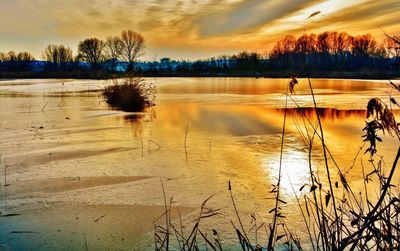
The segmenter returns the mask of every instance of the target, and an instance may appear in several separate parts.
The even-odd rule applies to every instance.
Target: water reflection
[[[124,120],[130,123],[136,123],[140,122],[144,120],[145,115],[141,113],[137,113],[133,114],[130,114],[123,116]]]
[[[129,113],[123,116],[124,120],[129,123],[148,122],[150,122],[156,119],[157,119],[157,114],[155,109],[153,108],[148,108],[141,112]]]
[[[215,193],[216,207],[225,207],[231,203],[227,188],[228,179],[235,185],[235,195],[244,220],[252,213],[257,212],[263,215],[270,210],[272,201],[264,199],[271,184],[276,184],[277,180],[285,97],[282,93],[287,83],[286,79],[221,79],[193,78],[171,79],[157,79],[158,88],[157,107],[143,113],[129,114],[109,109],[100,95],[96,94],[84,96],[77,93],[102,86],[102,82],[67,81],[62,91],[61,81],[31,81],[27,84],[6,83],[0,84],[0,90],[25,94],[21,95],[0,95],[0,153],[7,158],[9,182],[39,179],[45,184],[47,179],[65,177],[111,177],[115,176],[132,177],[153,177],[139,183],[119,184],[111,186],[101,186],[79,191],[72,190],[64,193],[44,194],[46,201],[70,204],[76,203],[91,204],[136,205],[140,211],[136,218],[152,218],[148,210],[155,206],[164,206],[159,177],[164,179],[167,192],[173,193],[174,199],[184,207],[193,207],[196,211],[204,199]],[[341,170],[348,170],[362,142],[362,129],[364,125],[366,100],[385,94],[386,85],[382,82],[343,80],[313,80],[318,105],[324,107],[317,110],[322,119],[326,142]],[[292,210],[284,213],[291,216],[287,223],[296,228],[301,217],[291,192],[293,187],[297,192],[309,180],[308,152],[302,141],[296,123],[306,116],[315,124],[316,114],[311,103],[306,84],[301,80],[294,98],[307,108],[287,108],[288,116],[281,184],[286,193],[285,199]],[[378,153],[384,155],[387,163],[391,163],[396,142],[391,137],[383,137],[384,143],[378,143]],[[14,200],[1,200],[0,208],[11,204],[19,206],[28,201],[43,201],[43,197],[32,194],[22,194]],[[360,162],[346,175],[350,183],[362,181]],[[313,150],[313,165],[317,171],[321,161],[320,145],[316,144]],[[228,214],[226,225],[221,224],[222,219],[209,223],[230,232],[231,227]],[[154,227],[149,223],[149,229],[136,234],[141,238]],[[332,179],[337,180],[337,171],[332,164]],[[111,233],[111,229],[100,236],[105,240]],[[187,144],[185,149],[185,133],[188,128]],[[89,239],[89,243],[95,243],[98,239]],[[40,127],[38,136],[33,131]],[[125,221],[115,216],[116,221]],[[146,244],[153,242],[151,237]]]
[[[348,117],[362,117],[366,115],[366,110],[356,109],[346,110],[342,109],[330,108],[317,108],[317,111],[321,119],[332,120],[344,119]],[[287,108],[287,114],[290,116],[306,116],[310,118],[314,118],[316,117],[316,113],[314,108],[305,107],[303,108]],[[277,111],[283,114],[285,109],[274,109]]]
[[[255,105],[217,104],[198,104],[194,102],[181,102],[177,101],[173,103],[167,102],[157,107],[157,114],[159,118],[155,123],[159,130],[170,130],[173,128],[183,131],[189,123],[191,128],[200,131],[207,132],[213,134],[227,134],[237,136],[255,135],[276,134],[280,133],[283,120],[284,109],[280,108],[272,108]],[[336,121],[351,118],[357,119],[360,123],[359,125],[361,129],[363,125],[362,119],[365,117],[365,110],[348,110],[332,108],[320,108],[318,111],[322,119],[330,125]],[[300,118],[305,116],[314,121],[316,117],[314,108],[289,108],[287,110],[290,118],[295,117]],[[297,130],[291,119],[289,126],[289,131],[296,132]],[[336,128],[341,128],[338,123]]]
[[[188,94],[192,93],[199,94],[213,94],[220,93],[243,94],[255,94],[284,93],[286,90],[289,80],[285,79],[277,79],[261,78],[257,79],[251,78],[192,78],[178,79],[172,79],[174,80],[157,79],[157,83],[165,83],[165,85],[160,85],[158,89],[161,93],[183,93]],[[313,88],[319,91],[323,90],[335,93],[341,92],[361,92],[377,88],[381,88],[387,85],[383,82],[371,81],[372,84],[367,85],[365,82],[356,80],[326,79],[312,79]],[[298,79],[299,83],[296,87],[296,93],[300,94],[305,92],[309,93],[309,87],[307,79]]]
[[[281,177],[280,185],[286,197],[290,199],[294,199],[293,191],[298,191],[304,184],[308,184],[309,179],[310,175],[309,169],[308,154],[300,149],[293,149],[291,145],[289,145],[290,150],[286,150],[283,154],[282,170]],[[277,184],[279,175],[279,153],[272,158],[268,155],[264,155],[262,161],[264,169],[270,173],[269,177],[271,184]]]

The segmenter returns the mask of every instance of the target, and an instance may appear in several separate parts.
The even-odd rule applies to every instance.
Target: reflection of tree
[[[332,108],[317,108],[318,113],[321,119],[341,119],[352,116],[360,117],[364,117],[365,115],[365,110],[355,110],[357,109],[349,110],[344,110]],[[305,115],[308,117],[312,118],[316,117],[315,109],[313,108],[287,108],[286,110],[288,115],[301,115],[299,116]],[[279,112],[283,113],[285,109],[275,109]]]
[[[124,120],[130,123],[135,123],[139,122],[143,120],[144,116],[143,114],[129,114],[124,116]]]
[[[151,139],[151,135],[149,132],[145,133],[145,129],[148,129],[145,124],[152,121],[157,118],[156,114],[154,109],[148,108],[145,112],[137,113],[133,113],[126,115],[122,117],[124,123],[127,127],[131,136],[133,132],[133,137],[140,140],[140,143],[139,143],[141,151],[141,155],[143,158],[144,154],[145,145],[147,144],[147,150],[149,154],[153,152],[157,151],[161,149],[161,145],[155,141]]]
[[[151,108],[148,109],[144,111],[146,112],[136,113],[131,113],[127,115],[123,116],[123,119],[124,123],[133,128],[134,136],[136,137],[140,136],[141,138],[143,135],[143,123],[151,122],[156,119],[157,119],[157,116],[155,110]]]

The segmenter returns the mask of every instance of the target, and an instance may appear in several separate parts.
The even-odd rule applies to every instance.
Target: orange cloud
[[[290,2],[278,0],[263,1],[255,0],[208,0],[204,1],[190,0],[175,1],[171,0],[68,0],[20,0],[8,1],[0,0],[2,7],[0,11],[0,51],[6,51],[11,49],[32,51],[38,58],[47,43],[63,43],[75,49],[79,40],[92,36],[101,38],[118,33],[124,29],[133,29],[143,34],[147,41],[147,52],[144,59],[151,59],[164,56],[187,59],[200,58],[246,50],[264,52],[271,47],[274,42],[289,33],[297,35],[303,33],[305,29],[309,32],[319,32],[327,30],[345,31],[356,34],[368,32],[380,39],[383,35],[378,26],[393,34],[399,34],[398,13],[400,13],[400,0],[357,0],[353,1],[343,0],[294,0]],[[317,11],[321,12],[310,20],[306,17]]]

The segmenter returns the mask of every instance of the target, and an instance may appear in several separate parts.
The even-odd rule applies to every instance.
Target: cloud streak
[[[249,0],[247,1],[240,1],[224,9],[219,9],[210,14],[209,12],[203,13],[201,15],[198,19],[194,21],[194,25],[198,25],[199,29],[200,35],[205,36],[221,35],[242,32],[248,32],[267,24],[288,14],[305,8],[319,1],[303,0],[294,0],[289,4],[285,4],[279,0],[264,1],[254,0]]]

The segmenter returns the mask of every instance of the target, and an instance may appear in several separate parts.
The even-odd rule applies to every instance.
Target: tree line
[[[352,36],[344,32],[324,32],[319,34],[305,34],[297,38],[292,35],[288,35],[276,43],[269,55],[272,68],[298,69],[327,70],[350,70],[373,69],[379,69],[390,68],[391,64],[400,58],[400,46],[391,38],[387,37],[379,44],[370,34],[366,34],[357,36]]]
[[[0,52],[0,59],[1,65],[0,69],[2,70],[11,71],[27,71],[31,70],[30,66],[30,62],[34,61],[35,59],[31,53],[27,52],[21,52],[17,53],[13,51],[9,51],[8,53]]]
[[[307,72],[317,73],[330,72],[377,72],[389,71],[399,75],[400,69],[400,44],[395,41],[400,41],[400,37],[394,36],[388,36],[379,44],[370,34],[366,34],[357,36],[352,36],[344,32],[324,32],[319,34],[306,34],[296,37],[292,35],[288,35],[278,41],[273,45],[272,49],[264,54],[253,52],[243,52],[233,55],[225,55],[192,62],[179,62],[166,60],[160,64],[150,64],[145,74],[154,75],[170,75],[172,71],[177,75],[200,75],[204,74],[213,75],[272,75],[275,73],[284,72],[290,75],[300,73],[307,74]]]
[[[61,71],[78,70],[82,68],[80,62],[85,62],[89,64],[91,70],[103,70],[114,71],[118,61],[123,61],[129,63],[126,71],[130,72],[134,70],[134,64],[138,57],[143,56],[145,45],[145,41],[142,35],[132,30],[123,30],[119,36],[112,36],[108,37],[104,40],[97,38],[88,38],[78,43],[78,53],[74,57],[72,49],[66,46],[51,44],[46,47],[42,53],[42,57],[45,62],[44,71]],[[18,53],[11,51],[7,53],[0,53],[0,70],[5,71],[25,71],[34,70],[29,68],[32,64],[36,60],[32,54],[28,52],[22,52]]]
[[[145,41],[142,35],[131,30],[124,30],[120,35],[107,37],[104,41],[98,38],[88,38],[78,43],[77,55],[73,55],[71,48],[61,45],[50,44],[44,49],[42,57],[45,62],[43,72],[57,72],[80,71],[116,73],[121,71],[130,72],[138,72],[144,75],[225,75],[234,74],[257,75],[268,75],[274,72],[318,72],[335,71],[342,72],[347,71],[351,72],[364,71],[392,71],[398,74],[400,67],[400,46],[397,42],[400,38],[396,36],[387,36],[380,44],[369,34],[352,36],[344,32],[325,32],[318,34],[304,34],[298,37],[289,34],[275,43],[271,50],[263,54],[252,52],[243,52],[233,55],[224,55],[203,60],[189,61],[176,61],[168,59],[163,59],[159,61],[137,63],[137,59],[144,54]],[[0,71],[34,71],[32,62],[36,59],[28,52],[22,52],[18,53],[11,51],[7,53],[0,53]],[[124,67],[117,67],[123,63]]]

